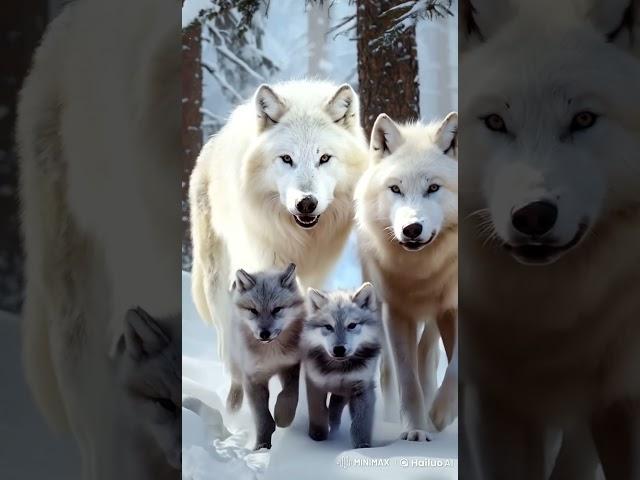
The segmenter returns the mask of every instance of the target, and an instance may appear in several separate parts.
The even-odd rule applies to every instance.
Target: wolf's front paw
[[[293,421],[295,416],[298,400],[298,396],[289,392],[283,392],[278,395],[274,410],[274,414],[275,422],[278,427],[285,428],[289,426]]]
[[[327,426],[311,425],[309,427],[309,435],[313,440],[318,441],[325,441],[328,437],[328,430]]]
[[[404,440],[419,442],[427,442],[431,440],[430,436],[428,432],[424,430],[419,430],[410,430],[406,431],[401,434],[400,438]]]
[[[270,441],[259,441],[261,442],[257,442],[255,447],[254,448],[255,452],[256,451],[263,449],[271,449],[272,445]]]
[[[353,447],[357,449],[360,448],[369,448],[372,446],[368,443],[364,442],[361,443],[352,445],[354,446]]]
[[[430,410],[429,416],[434,426],[438,431],[442,431],[448,426],[457,418],[458,412],[457,383],[454,388],[445,380],[439,390]]]

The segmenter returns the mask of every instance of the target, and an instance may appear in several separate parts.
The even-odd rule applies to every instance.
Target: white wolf
[[[179,84],[180,50],[173,48],[179,32],[172,20],[178,13],[179,4],[171,0],[112,1],[88,0],[69,4],[47,29],[20,95],[17,130],[21,172],[20,187],[26,259],[26,295],[23,313],[24,358],[27,380],[37,402],[52,426],[72,433],[78,442],[83,462],[83,478],[161,478],[175,476],[175,452],[163,452],[163,447],[131,421],[131,412],[121,406],[129,399],[116,378],[117,362],[108,356],[113,344],[123,334],[126,311],[139,304],[155,318],[166,320],[164,328],[174,333],[179,343],[180,293],[175,281],[180,262],[176,248],[180,241],[179,194],[176,179],[180,177],[177,93],[171,89]],[[174,221],[167,221],[167,212],[176,211]],[[146,398],[150,409],[155,399]]]
[[[349,85],[338,86],[324,82],[304,80],[259,87],[252,100],[236,108],[224,128],[204,146],[192,175],[189,190],[193,247],[192,293],[199,313],[206,322],[214,322],[220,331],[219,355],[228,362],[227,344],[230,299],[228,292],[235,271],[241,268],[258,271],[295,263],[299,280],[303,285],[320,287],[342,249],[352,226],[354,185],[366,166],[366,147],[359,119],[359,101]]]
[[[457,113],[451,113],[442,121],[427,125],[419,124],[398,125],[383,113],[376,121],[371,136],[371,164],[358,184],[356,191],[357,217],[364,276],[375,285],[384,303],[383,315],[399,385],[401,416],[407,430],[402,437],[416,441],[427,441],[429,425],[426,408],[431,407],[430,417],[440,431],[457,417],[457,230],[458,222],[457,209],[458,171],[456,157]],[[450,362],[444,381],[436,396],[436,370],[438,358],[438,339],[442,336]],[[382,387],[389,404],[391,384],[391,359],[386,351],[382,366]],[[423,327],[421,338],[416,336]]]
[[[638,160],[640,124],[640,63],[629,51],[634,8],[630,2],[587,0],[580,2],[499,2],[507,12],[498,16],[494,1],[475,1],[476,26],[485,43],[468,43],[468,51],[461,59],[461,203],[461,304],[464,386],[462,413],[471,456],[469,478],[509,479],[514,478],[545,479],[569,478],[594,479],[596,468],[595,444],[607,479],[639,478],[640,458],[637,454],[640,425],[640,322],[640,250],[640,205]],[[557,432],[563,431],[560,453],[556,458]]]

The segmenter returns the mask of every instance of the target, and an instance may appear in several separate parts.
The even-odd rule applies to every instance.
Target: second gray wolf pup
[[[330,432],[334,434],[339,428],[343,410],[348,402],[351,416],[351,437],[354,448],[365,448],[371,446],[375,399],[375,380],[383,330],[374,288],[370,283],[365,283],[355,293],[341,292],[324,293],[310,288],[308,294],[310,312],[305,327],[302,340],[309,410],[309,436],[316,441],[325,440]],[[330,402],[327,408],[327,396],[330,392]]]
[[[299,344],[305,316],[304,300],[296,281],[295,265],[291,264],[284,270],[270,270],[251,274],[241,269],[237,271],[231,294],[233,303],[231,341],[232,385],[227,401],[229,411],[237,411],[243,402],[243,386],[248,397],[256,425],[256,450],[271,447],[271,438],[276,426],[287,427],[293,421],[298,402],[300,361]],[[280,377],[282,389],[277,398],[273,418],[269,410],[269,380],[276,374]]]

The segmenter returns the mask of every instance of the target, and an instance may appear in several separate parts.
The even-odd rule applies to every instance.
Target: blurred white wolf
[[[193,247],[192,294],[203,321],[215,323],[219,330],[219,356],[228,362],[229,289],[235,271],[241,268],[258,271],[295,263],[299,280],[305,286],[320,287],[341,252],[352,226],[353,212],[353,187],[367,164],[366,145],[360,125],[358,98],[350,86],[317,81],[303,80],[259,87],[251,101],[237,107],[221,132],[205,145],[198,159],[190,181],[190,200]]]
[[[177,475],[175,450],[166,452],[138,423],[146,415],[136,415],[122,406],[130,400],[116,377],[119,361],[108,356],[115,342],[123,336],[126,311],[137,305],[143,306],[180,343],[180,291],[176,283],[179,264],[177,249],[182,233],[178,215],[168,219],[167,212],[178,211],[180,193],[176,181],[182,172],[179,157],[179,111],[175,104],[179,94],[180,50],[173,47],[180,33],[173,20],[179,15],[180,4],[174,0],[111,1],[88,0],[70,3],[48,27],[21,92],[18,110],[17,137],[21,166],[20,188],[26,260],[26,288],[23,314],[24,358],[27,380],[38,405],[54,428],[71,432],[77,441],[83,460],[83,478],[163,478]],[[167,390],[167,399],[141,397],[139,407],[153,409],[160,399],[165,406],[174,401]]]
[[[461,226],[461,265],[463,372],[463,417],[469,447],[466,477],[500,479],[523,478],[595,478],[598,455],[607,479],[639,478],[640,379],[637,368],[640,363],[640,207],[639,135],[640,131],[640,62],[632,55],[639,5],[628,0],[577,0],[530,2],[510,0],[474,0],[476,42],[467,42],[467,52],[461,58]]]

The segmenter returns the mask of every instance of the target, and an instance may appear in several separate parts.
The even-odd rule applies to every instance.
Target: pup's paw
[[[242,385],[238,384],[232,384],[226,400],[226,407],[229,412],[234,413],[238,411],[242,405],[243,401],[243,389]]]
[[[277,398],[274,410],[274,416],[275,422],[278,427],[285,428],[289,426],[293,421],[295,416],[298,400],[298,396],[295,394],[281,392]]]
[[[445,382],[438,391],[437,395],[429,412],[429,416],[434,426],[438,431],[442,431],[452,423],[458,417],[458,405],[457,384],[454,388]]]
[[[326,426],[310,425],[309,428],[309,437],[316,441],[325,441],[328,437],[328,429]]]
[[[265,441],[261,441],[263,442],[257,442],[255,447],[254,448],[255,452],[256,451],[263,449],[271,449],[272,445],[270,441],[269,442]]]
[[[431,440],[431,438],[428,432],[424,430],[419,430],[410,430],[406,431],[401,434],[400,438],[404,440],[419,442],[427,442]]]
[[[355,449],[364,448],[369,448],[372,446],[368,443],[363,442],[358,444],[353,444],[353,446]]]

